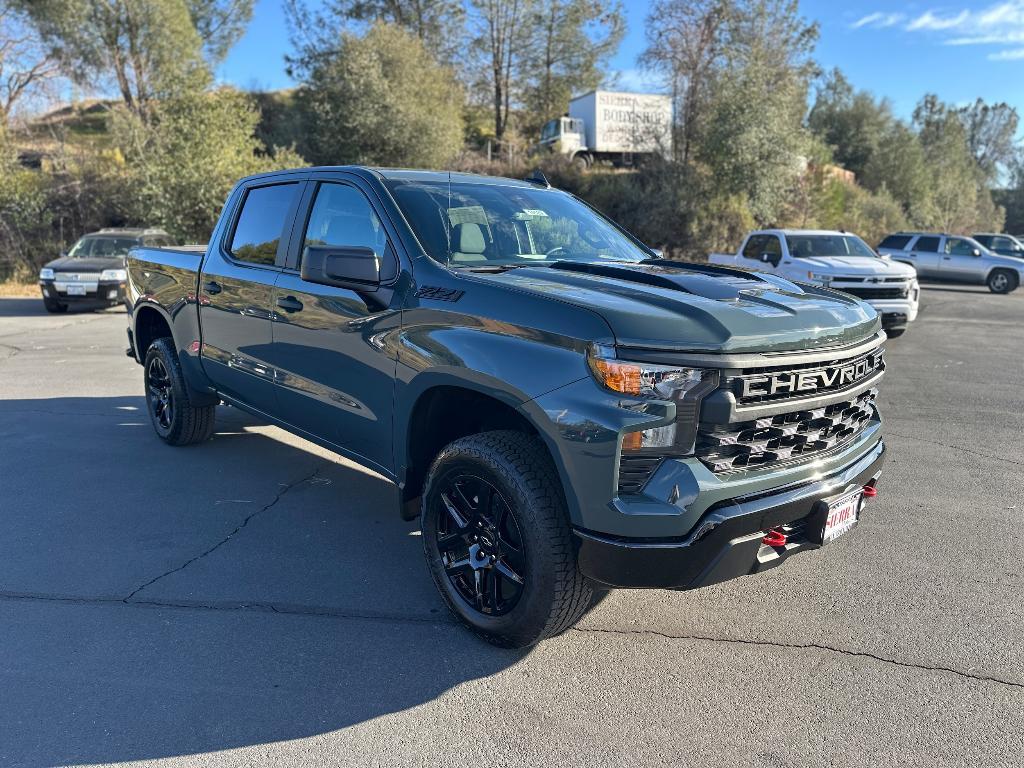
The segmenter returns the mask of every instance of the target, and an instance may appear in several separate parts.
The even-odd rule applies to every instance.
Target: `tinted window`
[[[1014,250],[1014,243],[1006,237],[996,237],[991,239],[989,243],[981,242],[988,247],[1000,250]]]
[[[946,243],[946,253],[953,255],[973,255],[973,251],[976,247],[970,242],[966,240],[958,238],[949,238]]]
[[[754,235],[748,238],[743,250],[743,256],[747,258],[756,259],[760,259],[761,254],[765,252],[765,246],[769,238],[767,235]]]
[[[91,257],[125,257],[131,248],[136,247],[139,243],[137,238],[130,238],[98,237],[93,239],[93,244],[91,252]]]
[[[905,235],[890,235],[881,242],[878,247],[897,250],[902,250],[907,244],[911,240],[911,236]]]
[[[383,256],[387,247],[387,238],[382,224],[363,193],[354,187],[344,184],[324,183],[318,189],[305,234],[304,246],[370,247],[378,256]]]
[[[144,244],[148,246],[157,247],[168,247],[174,245],[174,241],[168,236],[159,235],[157,236],[150,236],[144,239]]]
[[[937,237],[926,236],[924,237],[920,237],[915,245],[914,250],[926,252],[938,252],[940,239]]]
[[[253,188],[247,192],[233,235],[229,251],[238,260],[257,264],[274,265],[286,218],[290,210],[298,184],[281,184],[272,186]]]

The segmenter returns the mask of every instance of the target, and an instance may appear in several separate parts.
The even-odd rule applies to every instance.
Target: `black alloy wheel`
[[[527,564],[524,539],[514,512],[497,488],[482,478],[466,473],[445,479],[439,495],[445,513],[436,515],[436,540],[447,577],[455,591],[469,607],[486,616],[501,616],[512,610],[518,602],[526,586]]]
[[[163,360],[158,356],[151,356],[146,371],[146,386],[148,403],[153,420],[160,430],[169,431],[173,423],[174,411],[174,394],[171,380]]]

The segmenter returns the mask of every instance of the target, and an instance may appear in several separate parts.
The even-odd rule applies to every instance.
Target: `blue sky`
[[[918,100],[925,92],[935,92],[945,101],[961,105],[980,97],[988,101],[1007,101],[1024,115],[1024,0],[942,0],[938,2],[895,2],[891,0],[801,0],[802,14],[820,22],[821,34],[815,57],[824,68],[839,67],[857,87],[891,99],[896,113],[907,118]],[[283,58],[290,48],[280,0],[257,0],[253,21],[247,33],[218,70],[218,78],[245,88],[281,88],[292,84],[285,74]],[[624,0],[628,22],[628,33],[611,66],[620,73],[620,85],[655,91],[658,84],[637,69],[637,57],[645,45],[644,21],[650,4],[645,0]]]

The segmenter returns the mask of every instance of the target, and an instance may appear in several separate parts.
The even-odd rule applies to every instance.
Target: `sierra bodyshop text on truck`
[[[565,630],[588,609],[594,587],[694,588],[771,568],[798,552],[817,548],[853,527],[878,478],[884,447],[874,400],[884,367],[879,317],[868,305],[850,296],[735,269],[668,262],[582,202],[539,179],[521,181],[456,174],[339,167],[296,170],[242,179],[232,193],[205,252],[140,248],[129,256],[129,352],[143,365],[149,413],[158,436],[172,445],[195,443],[212,436],[215,406],[223,400],[369,467],[397,483],[404,517],[420,516],[425,557],[440,593],[458,619],[491,642],[521,647]]]

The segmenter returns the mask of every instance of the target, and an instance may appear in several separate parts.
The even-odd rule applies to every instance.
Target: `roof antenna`
[[[551,185],[545,174],[539,168],[535,168],[531,172],[524,180],[530,183],[538,184],[547,188],[551,188]]]

